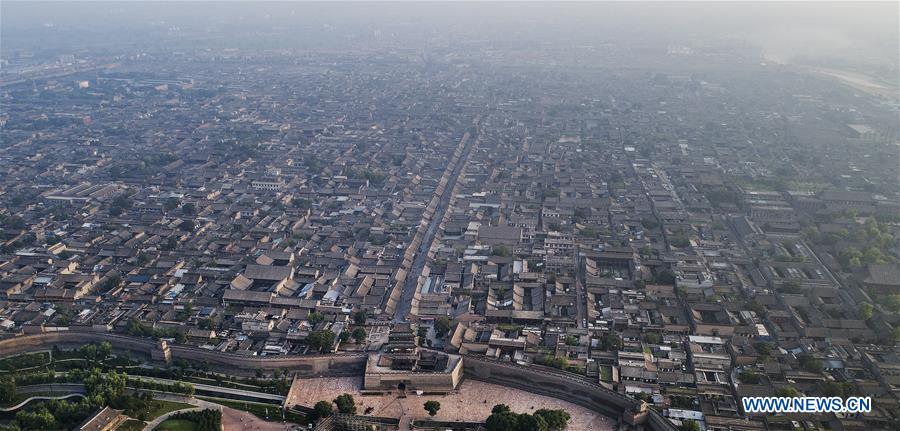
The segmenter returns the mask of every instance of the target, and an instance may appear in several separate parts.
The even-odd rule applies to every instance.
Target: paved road
[[[17,387],[17,394],[50,393],[59,393],[61,392],[67,394],[74,393],[85,394],[86,390],[84,385],[80,383],[51,383],[45,384],[30,385]]]
[[[400,418],[399,426],[399,430],[402,431],[407,431],[412,430],[412,426],[413,418],[409,416],[404,416]]]
[[[469,137],[468,133],[463,137],[464,143],[464,148],[452,172],[433,216],[430,221],[422,242],[417,252],[410,271],[407,277],[399,303],[394,313],[394,322],[406,321],[411,309],[413,297],[418,286],[418,278],[422,273],[432,241],[448,207],[458,178],[473,146],[477,139],[477,135]]]
[[[285,400],[285,396],[245,390],[222,387],[190,382],[181,382],[191,384],[197,390],[243,396],[274,401],[281,403]],[[179,381],[145,376],[131,376],[133,378],[160,383],[169,384],[179,383]]]
[[[585,287],[583,282],[584,278],[584,274],[582,270],[580,251],[577,243],[574,248],[573,254],[575,265],[575,285],[576,311],[577,314],[576,321],[577,328],[582,329],[586,328],[587,313],[586,308],[587,296]]]

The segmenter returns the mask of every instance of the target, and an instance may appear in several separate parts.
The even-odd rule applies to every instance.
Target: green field
[[[196,423],[187,420],[177,419],[169,419],[159,424],[155,429],[157,431],[194,431],[196,428]]]
[[[142,421],[135,419],[129,419],[123,423],[118,427],[116,431],[141,431],[145,427],[146,423]]]
[[[266,421],[282,421],[282,416],[280,405],[259,403],[236,400],[231,400],[219,398],[198,396],[198,398],[238,410],[245,411],[250,413]],[[285,413],[284,419],[288,422],[303,424],[307,423],[305,416],[289,411]]]
[[[150,405],[147,411],[147,420],[152,420],[162,415],[174,411],[196,407],[190,404],[163,400],[155,400],[150,403]]]
[[[600,377],[602,381],[604,381],[608,382],[612,380],[612,372],[611,367],[607,366],[600,366],[599,371],[600,369]]]

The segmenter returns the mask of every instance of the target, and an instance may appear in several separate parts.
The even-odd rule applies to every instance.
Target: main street
[[[478,119],[474,120],[475,136],[467,132],[460,141],[464,146],[463,151],[453,169],[434,214],[431,218],[422,242],[416,253],[411,269],[407,277],[397,309],[394,314],[394,322],[406,321],[412,306],[412,300],[418,285],[418,278],[422,273],[428,257],[428,252],[435,237],[438,228],[450,203],[456,183],[468,158],[474,143],[478,141],[477,133]]]

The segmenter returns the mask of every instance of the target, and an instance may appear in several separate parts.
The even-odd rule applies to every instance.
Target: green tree
[[[8,424],[0,424],[0,431],[22,431],[21,427],[19,426],[17,422],[13,421]]]
[[[497,245],[493,247],[492,248],[491,254],[494,256],[509,256],[510,253],[508,248],[506,246],[502,245]]]
[[[178,244],[178,242],[175,236],[169,236],[166,240],[161,249],[171,251],[176,249]]]
[[[218,326],[218,322],[212,317],[207,317],[198,320],[198,327],[201,329],[207,329],[205,330],[216,329]]]
[[[532,415],[525,413],[521,414],[517,414],[511,411],[507,405],[499,404],[492,409],[492,413],[485,422],[485,430],[490,431],[559,431],[565,429],[570,418],[569,414],[562,410],[557,410],[541,409],[537,411]]]
[[[660,225],[656,217],[652,217],[649,216],[641,218],[641,223],[643,227],[649,230],[653,230],[658,228]]]
[[[100,290],[105,293],[115,288],[121,283],[122,279],[120,275],[116,273],[106,278],[100,286]]]
[[[801,368],[808,372],[815,373],[822,373],[824,366],[823,362],[808,355],[804,354],[798,356],[798,360],[800,364]]]
[[[178,312],[176,318],[181,321],[185,321],[189,319],[194,313],[194,309],[192,301],[188,301],[182,305],[182,310]]]
[[[752,370],[748,369],[743,369],[738,376],[738,377],[741,382],[747,384],[758,384],[760,381],[760,376]]]
[[[534,412],[534,416],[541,417],[547,425],[549,430],[556,431],[565,430],[571,417],[569,413],[560,409],[540,409]]]
[[[858,308],[858,312],[861,319],[866,320],[870,320],[873,316],[873,312],[874,308],[871,304],[863,302],[859,304]]]
[[[102,404],[107,403],[123,394],[126,387],[126,375],[115,372],[103,372],[98,368],[93,368],[87,372],[83,379],[88,398],[95,398]]]
[[[678,231],[680,232],[675,232],[669,240],[669,244],[674,247],[683,248],[689,247],[691,244],[688,236],[682,231]]]
[[[517,431],[548,431],[548,426],[543,417],[539,416],[532,415],[526,414],[519,414],[518,416]]]
[[[892,295],[887,295],[882,298],[882,302],[883,306],[893,313],[900,313],[900,294],[890,294]]]
[[[671,271],[666,269],[658,272],[654,278],[654,283],[658,284],[667,285],[674,285],[676,280],[675,274]]]
[[[440,402],[433,400],[429,400],[424,403],[424,409],[428,412],[429,416],[435,416],[441,407]]]
[[[662,340],[661,336],[658,333],[650,332],[648,333],[647,333],[643,336],[643,340],[647,343],[652,344],[659,344]]]
[[[334,345],[336,336],[331,330],[318,330],[310,333],[307,337],[306,342],[314,351],[323,352],[330,351]]]
[[[854,389],[852,384],[844,382],[826,381],[819,383],[819,390],[821,395],[831,397],[837,396],[845,398],[854,395]]]
[[[136,318],[132,318],[128,323],[126,330],[127,334],[133,336],[144,337],[148,335],[148,331],[146,327]]]
[[[319,419],[331,416],[333,409],[332,403],[324,400],[321,400],[316,403],[313,408],[314,412],[314,418]]]
[[[783,386],[778,388],[777,388],[775,392],[776,396],[783,397],[798,397],[799,393],[796,389],[790,386]]]
[[[80,355],[85,359],[89,361],[95,361],[97,358],[97,346],[94,344],[85,344],[80,347],[79,350]]]
[[[366,311],[362,310],[361,310],[354,313],[353,316],[354,323],[357,325],[364,325],[368,317]]]
[[[100,359],[104,359],[108,358],[112,352],[112,344],[108,341],[102,341],[97,349],[97,353]]]
[[[361,327],[358,327],[354,328],[351,335],[356,343],[357,344],[361,344],[366,340],[367,334],[365,329]]]
[[[560,369],[565,369],[568,365],[568,360],[564,357],[557,357],[549,355],[546,355],[535,361],[538,362],[537,363],[548,366]]]
[[[179,202],[178,198],[170,197],[165,201],[164,205],[164,209],[166,212],[171,211],[178,207],[179,203]]]
[[[310,325],[315,326],[324,321],[324,316],[320,313],[314,311],[314,312],[309,313],[307,320],[310,324]]]
[[[337,408],[340,413],[349,414],[355,414],[356,412],[355,400],[353,398],[351,394],[344,394],[340,395],[333,400]]]
[[[600,346],[603,350],[612,351],[617,351],[621,350],[623,346],[623,341],[617,334],[610,333],[600,338]]]
[[[768,312],[764,306],[755,299],[754,299],[749,302],[749,306],[748,308],[759,316],[765,318]]]
[[[485,422],[485,427],[486,431],[516,431],[519,429],[518,422],[518,415],[511,412],[503,412],[501,413],[495,413],[490,415]]]
[[[682,423],[680,429],[682,431],[700,431],[700,427],[698,422],[694,420],[690,419],[685,419]]]
[[[22,428],[30,430],[44,430],[57,429],[56,420],[50,411],[45,407],[41,407],[33,411],[23,410],[16,413],[16,421]]]
[[[17,386],[16,385],[15,379],[9,376],[4,376],[0,381],[0,402],[5,403],[11,402],[15,399],[16,395]]]
[[[183,220],[178,226],[179,229],[185,231],[189,232],[193,232],[196,228],[195,223],[191,220]]]
[[[110,210],[110,214],[114,216],[120,215],[126,210],[132,207],[133,204],[127,192],[119,195],[114,198],[111,203]]]
[[[451,322],[447,316],[440,316],[434,320],[434,328],[435,332],[438,337],[442,337],[448,333],[451,328]]]

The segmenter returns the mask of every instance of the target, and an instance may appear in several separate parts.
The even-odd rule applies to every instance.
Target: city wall
[[[668,421],[652,409],[642,408],[641,403],[574,375],[541,367],[529,367],[473,356],[465,356],[463,360],[463,376],[503,386],[511,387],[537,394],[565,400],[618,420],[620,424],[639,429],[658,431],[671,431],[675,429]],[[253,375],[257,369],[296,372],[300,377],[351,375],[357,376],[364,373],[368,356],[364,353],[352,354],[301,356],[249,356],[205,350],[187,346],[171,345],[170,350],[172,359],[206,362],[213,368],[222,367],[232,374]],[[22,336],[0,340],[0,358],[23,353],[48,350],[55,346],[64,349],[76,347],[84,344],[110,341],[116,351],[128,351],[150,356],[160,349],[158,344],[152,340],[99,332],[77,331],[61,331]]]
[[[208,363],[211,368],[227,368],[229,373],[250,376],[254,375],[257,369],[268,370],[278,369],[297,374],[302,377],[358,375],[363,373],[368,355],[364,353],[356,354],[318,355],[251,356],[205,350],[193,347],[169,344],[172,359]],[[114,334],[83,331],[61,331],[15,337],[0,341],[0,357],[35,351],[48,350],[55,346],[64,349],[76,348],[84,344],[109,341],[115,351],[127,351],[152,357],[159,348],[156,341]]]
[[[473,356],[465,356],[463,361],[465,377],[503,386],[516,388],[529,392],[564,400],[597,412],[611,418],[619,420],[620,424],[653,431],[674,430],[674,426],[655,411],[642,407],[640,402],[604,388],[598,384],[570,374],[540,367],[530,367]]]

